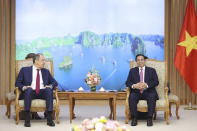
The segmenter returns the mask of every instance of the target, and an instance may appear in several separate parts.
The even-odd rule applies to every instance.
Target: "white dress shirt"
[[[143,67],[138,67],[139,69],[139,74],[140,76],[141,68],[144,70],[142,70],[143,72],[143,81],[144,83],[145,73],[145,66]]]
[[[34,91],[36,88],[36,83],[37,73],[37,69],[33,64],[32,73],[32,81],[31,86]],[[44,83],[43,82],[41,70],[39,70],[40,80],[40,89],[44,89]]]
[[[141,68],[144,70],[142,70],[143,72],[143,81],[144,83],[145,73],[145,65],[144,67],[138,67],[139,69],[139,76],[140,74]],[[132,86],[133,90],[134,88],[134,83]],[[148,84],[147,87],[148,89]]]

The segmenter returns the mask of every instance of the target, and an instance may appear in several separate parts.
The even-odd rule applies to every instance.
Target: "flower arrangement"
[[[94,68],[93,66],[92,70],[91,70],[87,73],[85,81],[87,85],[91,88],[91,91],[96,91],[96,86],[101,82],[101,78],[98,73],[98,71],[94,69]]]
[[[126,128],[126,126],[120,126],[119,122],[111,120],[107,120],[104,116],[99,117],[101,118],[85,119],[83,120],[81,124],[82,125],[76,126],[74,127],[72,131],[129,131]]]

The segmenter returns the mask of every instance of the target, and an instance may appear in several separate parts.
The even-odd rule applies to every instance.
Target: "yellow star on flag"
[[[197,50],[197,35],[193,37],[191,37],[189,33],[187,31],[185,32],[186,38],[185,36],[185,41],[180,42],[178,45],[186,47],[186,56],[188,56],[192,50],[193,49]]]

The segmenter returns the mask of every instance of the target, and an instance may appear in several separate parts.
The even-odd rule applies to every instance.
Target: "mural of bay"
[[[111,23],[105,23],[98,24],[97,20],[90,20],[96,23],[96,27],[92,26],[91,27],[87,21],[89,20],[96,15],[101,17],[102,13],[94,12],[93,16],[87,12],[83,14],[82,20],[81,21],[83,24],[76,24],[76,21],[70,25],[65,21],[69,18],[61,18],[62,21],[57,23],[67,23],[61,28],[55,28],[57,25],[53,23],[53,27],[45,21],[47,25],[39,24],[29,28],[31,22],[24,21],[22,26],[20,18],[26,17],[23,15],[31,15],[30,12],[22,13],[22,17],[19,13],[23,10],[18,8],[22,5],[26,5],[26,3],[18,3],[16,7],[16,24],[16,41],[16,60],[24,59],[26,55],[31,52],[42,52],[46,58],[53,60],[54,66],[54,76],[59,85],[59,90],[77,90],[81,85],[85,90],[89,90],[89,89],[84,80],[88,71],[95,67],[102,79],[100,84],[97,87],[98,90],[102,85],[105,89],[112,90],[118,90],[125,89],[125,83],[129,70],[130,60],[134,60],[136,54],[141,53],[152,59],[160,60],[164,60],[164,42],[163,27],[159,27],[158,33],[152,32],[153,28],[147,27],[149,31],[140,28],[140,22],[137,28],[131,23],[123,26],[122,29],[107,29],[104,27],[114,25],[114,28],[118,26],[114,24],[114,21],[108,21]],[[45,4],[47,9],[52,12],[53,10],[52,6],[54,1],[40,1],[36,3],[30,0],[30,5],[40,5]],[[138,3],[130,3],[126,0],[117,0],[116,1],[132,5]],[[114,7],[110,6],[114,4],[112,0],[106,8],[111,8],[104,11],[106,12]],[[101,1],[105,3],[107,2],[103,0],[99,1],[95,0],[95,9]],[[65,3],[57,3],[58,8],[61,5],[65,5]],[[140,17],[140,15],[135,15],[132,17],[127,18],[133,18]],[[30,31],[23,29],[24,26],[31,29]],[[155,19],[154,15],[150,15],[150,19]],[[67,26],[74,26],[69,31]],[[163,3],[157,3],[157,5],[164,6]],[[77,19],[71,14],[73,21]],[[39,20],[31,20],[35,23],[39,22]],[[153,0],[152,6],[154,6],[156,0]],[[85,14],[86,19],[89,15],[88,20],[83,19]],[[161,10],[160,15],[164,15],[162,11]],[[77,0],[73,0],[74,2],[79,3]],[[119,25],[125,24],[122,21]],[[84,27],[79,30],[79,26]],[[63,6],[61,12],[65,9]],[[64,26],[67,30],[64,32]],[[66,1],[66,5],[70,2]],[[87,8],[86,4],[83,8]],[[146,18],[141,18],[139,19],[143,20]],[[88,24],[84,25],[84,21]],[[125,16],[130,16],[129,13]],[[50,19],[53,18],[50,14]],[[49,28],[46,32],[46,27]],[[36,18],[39,16],[32,16]],[[21,30],[25,32],[20,33]],[[36,33],[39,35],[32,35]],[[119,13],[116,10],[115,13]],[[128,32],[127,28],[130,28]],[[70,5],[77,6],[72,4]]]

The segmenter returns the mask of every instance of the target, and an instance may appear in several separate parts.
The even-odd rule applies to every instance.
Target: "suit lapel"
[[[146,82],[148,77],[148,70],[146,66],[145,67],[145,71],[144,82]]]
[[[46,74],[45,76],[44,71],[45,70],[41,69],[42,77],[43,83],[45,86],[45,81],[46,79],[45,78]]]
[[[30,78],[32,84],[32,78],[33,74],[32,73],[33,67],[32,65],[29,69],[31,70],[29,70],[30,74]]]
[[[137,66],[135,69],[135,73],[137,77],[135,78],[137,78],[137,82],[141,82],[140,81],[139,68]]]

